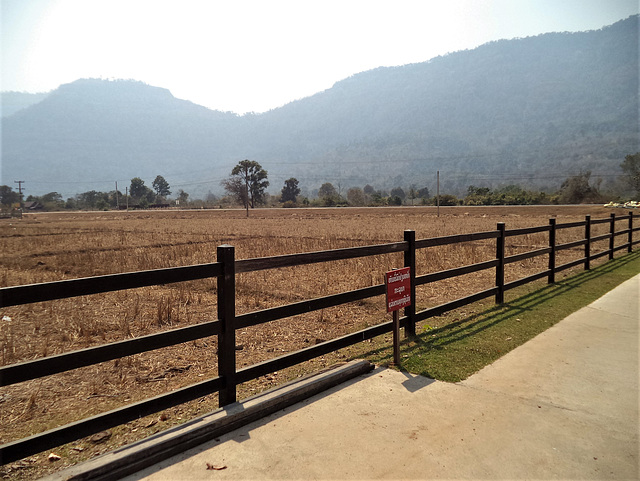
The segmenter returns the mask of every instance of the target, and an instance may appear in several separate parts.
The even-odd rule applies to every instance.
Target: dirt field
[[[587,213],[594,219],[608,217],[612,210],[593,206],[547,207],[442,207],[438,218],[435,207],[338,209],[280,209],[252,211],[249,220],[241,210],[130,212],[53,213],[29,214],[22,219],[0,219],[0,287],[124,272],[214,262],[217,245],[234,244],[239,259],[402,241],[404,229],[415,229],[417,239],[446,235],[495,230],[497,222],[505,222],[507,229],[546,225],[553,216],[559,223],[583,220]],[[5,365],[216,319],[216,280],[203,280],[0,309],[0,362]],[[216,376],[216,338],[207,338],[0,389],[0,444]],[[402,265],[402,256],[395,254],[238,275],[236,310],[238,314],[382,283],[384,272]],[[245,366],[384,321],[383,299],[374,299],[294,317],[238,331],[238,366]],[[3,468],[0,472],[5,478],[32,479],[217,408],[217,395],[207,397],[111,430],[107,441],[87,438],[53,451],[63,458],[52,464],[44,453]],[[418,275],[495,258],[495,240],[420,250],[417,260]],[[493,286],[494,270],[420,287],[416,298],[419,310]],[[340,352],[241,386],[238,395],[245,397],[348,356]],[[548,246],[546,233],[507,238],[507,255]],[[546,268],[547,256],[507,265],[507,282]],[[581,228],[559,231],[558,244],[584,237]],[[583,256],[582,248],[563,252],[558,264]],[[593,235],[608,232],[608,224],[593,227]],[[608,240],[594,245],[593,252],[607,249]]]

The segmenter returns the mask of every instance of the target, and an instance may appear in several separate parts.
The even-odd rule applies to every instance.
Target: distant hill
[[[31,192],[80,192],[91,189],[110,190],[113,181],[140,176],[150,184],[156,174],[163,175],[170,183],[195,195],[221,191],[219,184],[237,161],[247,158],[259,161],[269,172],[273,193],[280,191],[284,180],[294,175],[308,191],[328,180],[344,188],[369,184],[379,187],[418,185],[432,188],[436,170],[440,170],[445,191],[462,192],[469,184],[494,186],[515,183],[530,187],[556,187],[565,176],[586,170],[615,176],[625,155],[640,151],[638,112],[638,15],[599,30],[579,33],[553,33],[527,38],[492,42],[472,50],[457,52],[417,64],[370,70],[337,82],[332,88],[262,114],[241,116],[215,111],[173,97],[168,90],[132,81],[81,80],[62,86],[36,104],[2,119],[2,184],[10,184],[19,177]]]
[[[194,166],[210,165],[217,157],[227,158],[235,144],[231,129],[240,119],[235,115],[213,111],[190,102],[174,98],[168,90],[149,86],[141,82],[85,79],[61,86],[40,102],[3,120],[3,183],[10,182],[10,177],[21,177],[29,190],[64,191],[108,190],[113,188],[113,181],[137,176],[194,170]],[[38,182],[43,182],[42,190]]]
[[[30,93],[9,91],[0,93],[0,109],[1,117],[7,117],[20,110],[24,109],[41,101],[49,94],[47,93]]]

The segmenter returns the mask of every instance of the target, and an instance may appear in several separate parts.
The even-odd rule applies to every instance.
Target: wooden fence
[[[217,263],[143,271],[2,288],[0,292],[0,307],[5,307],[135,288],[217,277],[217,319],[190,326],[11,365],[0,367],[0,386],[5,386],[161,348],[211,336],[218,336],[218,376],[195,384],[0,446],[0,464],[5,464],[212,393],[219,393],[219,404],[223,406],[235,402],[237,385],[392,331],[392,320],[238,370],[236,364],[236,330],[280,319],[382,295],[386,287],[382,284],[240,315],[235,314],[235,274],[400,252],[404,252],[404,265],[411,268],[411,293],[414,303],[406,309],[400,323],[408,335],[415,335],[415,323],[494,295],[496,303],[502,303],[506,291],[540,279],[553,283],[558,272],[581,265],[589,270],[591,261],[607,255],[610,260],[618,250],[631,251],[640,241],[634,239],[634,232],[639,232],[640,228],[632,226],[634,219],[640,217],[630,214],[593,220],[588,216],[582,221],[561,224],[552,219],[545,226],[507,230],[504,223],[498,223],[497,230],[416,240],[414,231],[405,231],[403,242],[270,257],[236,260],[233,246],[223,245],[217,248]],[[419,276],[416,272],[416,252],[421,249],[495,238],[496,259]],[[416,312],[416,286],[488,269],[495,269],[495,285],[487,289],[441,305]],[[505,256],[505,239],[509,237],[548,232],[548,246],[515,255]],[[539,256],[548,256],[548,269],[505,284],[505,269],[507,265]],[[585,238],[564,244],[556,244],[556,232],[564,229],[583,229]],[[562,265],[556,265],[558,252],[583,246],[584,256]],[[597,236],[591,235],[592,225],[609,224],[608,232]],[[592,243],[609,239],[608,249],[592,253]],[[618,236],[625,236],[625,242],[617,246],[615,241]],[[624,229],[616,230],[618,223],[624,223]]]

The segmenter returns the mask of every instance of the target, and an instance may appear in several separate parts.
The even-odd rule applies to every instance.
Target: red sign
[[[410,272],[410,268],[409,267],[388,271],[385,276],[387,309],[387,312],[392,312],[411,305]]]

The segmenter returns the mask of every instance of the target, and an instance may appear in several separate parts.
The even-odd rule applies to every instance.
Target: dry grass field
[[[130,212],[46,213],[25,215],[24,219],[0,219],[0,287],[124,272],[215,262],[216,246],[226,243],[235,246],[237,259],[270,256],[402,241],[404,229],[415,229],[417,239],[456,234],[495,230],[497,222],[505,222],[507,229],[547,225],[552,216],[560,223],[583,220],[587,213],[594,219],[608,217],[611,211],[597,206],[545,207],[442,207],[438,218],[435,207],[339,209],[269,209],[252,211],[249,220],[241,210]],[[0,309],[0,362],[5,365],[216,319],[216,281],[211,279],[82,297]],[[207,338],[0,389],[0,444],[184,386],[217,375],[215,338]],[[384,272],[402,265],[402,255],[394,254],[237,275],[237,314],[382,283]],[[386,320],[383,298],[359,302],[237,331],[237,366],[248,365]],[[29,480],[217,408],[217,395],[207,397],[111,430],[111,438],[101,442],[87,438],[54,451],[63,459],[50,464],[45,453],[4,468],[3,476]],[[416,259],[418,275],[495,258],[495,241],[489,240],[422,250]],[[495,272],[491,270],[418,288],[417,309],[424,309],[493,286]],[[239,397],[245,397],[348,356],[341,352],[271,375],[239,387]],[[546,233],[507,238],[507,255],[548,246]],[[546,255],[506,266],[506,282],[546,269]],[[558,231],[558,244],[583,237],[582,228]],[[583,256],[582,248],[562,252],[558,264]],[[593,235],[608,232],[607,224],[594,226]],[[608,248],[608,240],[594,245],[594,253]]]

